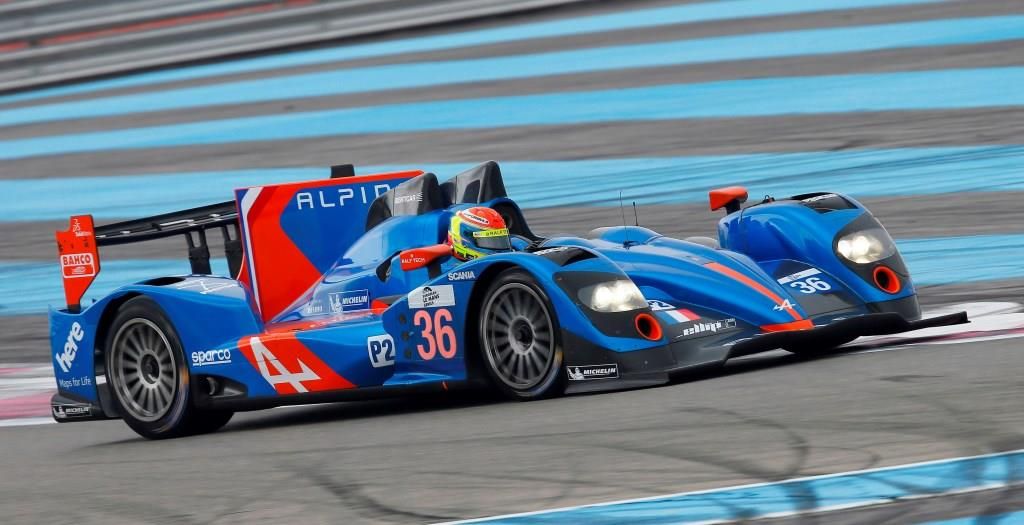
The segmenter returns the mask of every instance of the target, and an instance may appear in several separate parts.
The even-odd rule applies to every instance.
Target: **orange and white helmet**
[[[477,206],[459,211],[452,216],[448,233],[448,242],[452,247],[453,255],[460,260],[470,260],[495,253],[508,252],[512,250],[508,229],[504,220],[499,213],[488,207]]]

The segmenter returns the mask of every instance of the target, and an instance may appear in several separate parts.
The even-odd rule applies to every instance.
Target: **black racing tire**
[[[120,306],[110,326],[103,348],[107,382],[113,401],[126,424],[141,436],[150,439],[165,439],[215,431],[225,425],[232,416],[232,412],[202,410],[194,406],[189,369],[180,339],[170,320],[156,302],[146,296],[137,296]]]
[[[200,434],[210,433],[218,430],[227,424],[233,416],[235,412],[220,410],[200,410],[200,416],[193,423],[191,430],[191,434],[195,435]]]
[[[563,371],[564,359],[558,323],[548,296],[534,278],[524,270],[513,268],[503,271],[490,283],[482,301],[478,321],[478,333],[482,365],[492,385],[509,398],[519,400],[535,400],[559,395],[565,392],[567,376]]]

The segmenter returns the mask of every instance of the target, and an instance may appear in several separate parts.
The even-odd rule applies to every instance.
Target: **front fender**
[[[575,261],[553,256],[555,252],[541,252],[536,253],[516,252],[492,255],[455,266],[391,305],[383,314],[383,323],[387,332],[395,335],[396,347],[395,375],[387,384],[403,385],[424,382],[468,380],[467,354],[478,351],[478,341],[468,340],[468,334],[476,333],[467,325],[475,320],[474,300],[485,292],[485,288],[500,270],[515,267],[530,273],[547,295],[561,330],[572,334],[572,338],[563,337],[563,341],[580,338],[623,352],[652,348],[660,343],[637,338],[614,337],[603,334],[583,312],[574,295],[570,296],[556,281],[556,275],[565,272],[599,272],[620,278],[627,278],[618,266],[602,255],[595,253]],[[451,337],[437,334],[440,329],[447,335],[449,325],[454,333]],[[565,348],[567,362],[571,360],[573,348]],[[432,301],[423,301],[428,288]]]
[[[888,258],[869,264],[857,264],[843,260],[836,254],[835,243],[840,236],[857,229],[881,226],[865,207],[850,197],[839,194],[812,194],[753,206],[731,214],[722,219],[719,224],[719,238],[723,248],[746,254],[777,279],[783,278],[789,273],[778,268],[791,268],[790,262],[801,263],[818,269],[837,281],[862,305],[877,305],[885,303],[898,303],[916,295],[912,280],[898,251]],[[882,265],[894,270],[901,280],[901,289],[895,293],[889,293],[879,288],[871,278],[872,269]],[[833,199],[842,204],[831,208],[822,207],[823,199]],[[907,312],[910,317],[919,316],[917,312]]]

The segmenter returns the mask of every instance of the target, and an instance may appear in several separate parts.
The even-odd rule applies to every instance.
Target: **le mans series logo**
[[[419,287],[409,294],[408,299],[409,307],[414,309],[440,307],[455,306],[455,297],[453,285],[436,285]]]

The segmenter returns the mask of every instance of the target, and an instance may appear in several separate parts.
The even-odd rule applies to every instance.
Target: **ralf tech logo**
[[[78,351],[78,343],[82,341],[85,334],[83,328],[78,322],[74,322],[72,325],[63,348],[63,352],[55,354],[55,359],[62,370],[66,373],[70,372],[71,367]]]

